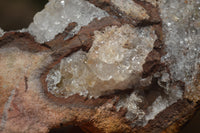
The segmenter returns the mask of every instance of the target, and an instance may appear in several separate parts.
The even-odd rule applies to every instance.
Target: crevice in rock
[[[83,132],[81,128],[79,126],[69,125],[65,126],[61,124],[60,123],[60,127],[56,128],[54,128],[50,129],[49,133],[86,133],[84,132]]]
[[[29,52],[36,53],[42,51],[47,51],[50,49],[45,46],[40,45],[39,43],[35,42],[34,37],[29,34],[30,33],[24,32],[7,32],[9,33],[5,33],[1,38],[0,36],[0,48],[16,47],[20,49],[21,50],[27,51]]]

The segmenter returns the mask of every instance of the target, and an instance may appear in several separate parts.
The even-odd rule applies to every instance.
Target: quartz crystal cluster
[[[147,112],[145,112],[139,108],[139,104],[143,102],[142,99],[145,98],[135,92],[134,91],[131,95],[121,99],[117,106],[118,108],[123,107],[128,108],[128,112],[125,117],[131,120],[137,118],[136,122],[132,123],[134,126],[139,124],[146,125],[149,120],[154,119],[156,115],[167,107],[174,103],[179,99],[183,98],[183,91],[179,85],[174,86],[173,83],[179,81],[185,82],[185,91],[186,97],[192,100],[198,100],[200,96],[200,87],[199,78],[198,74],[200,70],[200,41],[199,43],[200,35],[200,1],[196,0],[186,1],[163,0],[158,2],[160,9],[162,19],[163,23],[163,31],[165,35],[166,52],[167,54],[161,58],[163,62],[169,64],[170,73],[163,72],[159,74],[155,74],[155,77],[161,77],[158,82],[159,85],[164,88],[165,96],[158,96],[151,106],[148,107]],[[154,2],[153,0],[149,0],[150,2]],[[197,82],[193,82],[197,80]],[[164,83],[165,85],[161,84]]]
[[[199,80],[197,76],[200,70],[199,68],[200,64],[200,45],[199,41],[200,37],[200,1],[197,0],[185,1],[163,0],[158,2],[160,9],[162,19],[163,23],[163,31],[165,35],[166,55],[162,57],[162,61],[169,64],[170,73],[164,72],[158,75],[155,74],[156,77],[161,77],[157,84],[163,87],[166,95],[165,97],[159,95],[156,100],[152,104],[152,105],[148,107],[148,112],[144,113],[141,109],[138,108],[138,104],[141,103],[142,97],[134,92],[130,96],[123,99],[122,98],[123,102],[120,101],[117,106],[120,107],[127,107],[128,112],[125,116],[129,119],[133,119],[133,116],[138,117],[137,121],[141,122],[144,126],[148,121],[148,120],[153,119],[160,112],[170,105],[174,103],[179,99],[181,99],[183,95],[183,91],[178,85],[174,86],[172,84],[177,81],[181,81],[185,83],[186,96],[193,100],[199,99],[200,95],[200,85],[195,85],[194,80]],[[134,99],[138,99],[139,96],[141,98],[138,100],[131,100]],[[132,116],[128,114],[133,113]],[[165,82],[165,85],[161,84]],[[135,123],[132,124],[135,125]]]
[[[62,96],[67,97],[76,93],[81,95],[88,96],[86,95],[97,97],[112,91],[115,90],[125,89],[134,85],[138,83],[141,78],[141,74],[143,70],[142,66],[145,62],[145,59],[150,51],[152,50],[154,42],[157,38],[152,27],[138,28],[131,27],[131,26],[127,24],[120,27],[114,26],[110,27],[106,27],[104,31],[95,31],[93,44],[88,53],[81,51],[79,51],[66,58],[62,59],[60,64],[50,71],[46,78],[48,89],[50,92],[57,96]]]
[[[3,36],[4,32],[0,27],[0,37]]]
[[[99,19],[108,15],[106,12],[96,7],[88,2],[84,0],[51,0],[45,7],[41,12],[37,13],[34,17],[34,22],[30,24],[28,30],[31,34],[35,36],[37,41],[42,43],[51,40],[59,33],[63,32],[66,27],[67,27],[69,23],[74,22],[75,22],[79,25],[69,34],[75,34],[79,31],[81,27],[89,24],[94,18],[98,18]]]
[[[200,69],[200,13],[200,1],[198,0],[183,1],[179,0],[178,1],[170,0],[162,0],[159,5],[160,7],[161,15],[163,22],[163,31],[166,37],[165,38],[166,50],[167,54],[162,58],[163,62],[168,62],[170,65],[170,74],[173,81],[181,81],[185,83],[187,94],[192,94],[191,100],[199,99],[200,95],[200,86],[194,84],[194,80],[198,80],[196,75]]]
[[[161,94],[156,98],[152,104],[153,105],[148,106],[147,110],[145,112],[145,110],[140,108],[139,104],[144,103],[145,99],[145,96],[140,94],[139,95],[140,90],[136,90],[131,93],[130,95],[126,95],[120,99],[116,106],[119,111],[121,107],[126,108],[127,108],[126,118],[132,121],[133,119],[134,121],[132,124],[133,127],[137,125],[140,126],[145,126],[148,122],[149,120],[154,119],[156,115],[174,103],[178,100],[182,98],[183,94],[183,92],[180,87],[176,86],[176,87],[168,89],[169,90],[164,90],[164,94],[165,95]]]

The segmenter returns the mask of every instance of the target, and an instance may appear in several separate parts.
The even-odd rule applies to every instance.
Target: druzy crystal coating
[[[104,11],[96,7],[88,2],[84,0],[50,0],[45,7],[42,11],[37,13],[34,17],[34,21],[30,25],[28,29],[29,32],[33,35],[34,35],[37,41],[42,43],[43,42],[49,41],[53,39],[57,34],[63,32],[66,27],[67,27],[69,23],[74,22],[76,22],[78,25],[72,32],[71,34],[75,34],[79,31],[82,26],[85,26],[89,24],[94,18],[98,18],[99,19],[109,15]]]

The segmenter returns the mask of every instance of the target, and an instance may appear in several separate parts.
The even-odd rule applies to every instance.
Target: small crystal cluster
[[[46,81],[47,81],[48,89],[50,92],[57,96],[62,96],[67,97],[76,93],[81,95],[88,96],[86,95],[97,97],[112,91],[115,90],[125,89],[132,85],[137,84],[141,78],[141,74],[143,70],[142,66],[145,62],[145,59],[150,51],[152,50],[154,42],[157,38],[152,27],[138,28],[134,28],[126,24],[120,27],[114,26],[110,27],[106,27],[104,31],[95,31],[94,39],[93,44],[88,53],[81,51],[76,52],[69,57],[62,59],[61,63],[51,70],[48,75]]]
[[[126,114],[126,118],[130,120],[136,120],[137,118],[137,124],[138,122],[143,123],[145,114],[145,112],[141,109],[140,108],[138,105],[138,104],[143,102],[143,97],[138,95],[136,92],[132,92],[131,95],[126,95],[125,97],[121,98],[119,102],[118,102],[116,106],[119,112],[120,108],[127,108],[128,112]],[[136,121],[135,123],[132,123],[132,126],[135,126]]]
[[[146,116],[145,114],[143,125],[147,124],[149,120],[154,119],[156,115],[162,111],[169,106],[176,102],[177,102],[177,100],[181,99],[183,95],[183,92],[180,87],[177,86],[169,90],[166,90],[164,91],[166,96],[158,96],[151,106],[148,107],[148,113],[146,113]]]
[[[137,93],[141,90],[136,90],[131,93],[130,95],[126,95],[120,99],[116,106],[118,110],[122,107],[123,108],[127,108],[128,111],[125,116],[126,116],[126,118],[132,121],[134,120],[134,122],[132,124],[133,127],[137,125],[140,126],[145,126],[148,122],[150,120],[155,118],[155,116],[169,106],[176,102],[177,100],[182,98],[183,94],[183,92],[180,88],[180,87],[177,86],[172,89],[166,90],[164,90],[164,95],[166,96],[158,96],[152,104],[153,105],[148,106],[148,107],[146,111],[140,108],[139,104],[144,102],[145,97],[143,95],[139,95],[139,93]]]
[[[45,7],[41,12],[37,13],[34,17],[34,22],[30,24],[28,30],[31,34],[35,36],[37,41],[42,43],[48,41],[52,39],[59,33],[63,32],[66,27],[67,27],[69,23],[74,22],[75,22],[79,25],[69,34],[75,34],[79,31],[81,27],[89,24],[94,18],[98,18],[99,19],[109,15],[104,11],[96,7],[88,2],[84,0],[50,0]]]
[[[0,37],[4,35],[4,31],[0,28]]]

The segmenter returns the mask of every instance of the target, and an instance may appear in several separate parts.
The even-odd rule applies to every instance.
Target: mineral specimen
[[[72,95],[77,94],[87,97],[97,97],[114,92],[116,90],[122,90],[136,86],[144,85],[142,77],[143,66],[148,55],[153,49],[153,44],[157,38],[152,27],[137,28],[126,24],[120,27],[113,26],[111,27],[106,27],[104,31],[95,31],[93,44],[88,53],[81,50],[61,60],[61,63],[56,65],[49,73],[46,79],[48,90],[50,92],[57,97],[64,97],[66,98]],[[139,95],[138,91],[133,91],[131,95],[127,95],[121,99],[117,105],[118,110],[122,107],[129,109],[125,117],[131,120],[137,117],[137,121],[131,125],[145,125],[149,120],[154,118],[157,114],[181,98],[183,93],[182,89],[179,85],[173,86],[178,81],[182,81],[186,83],[186,91],[192,91],[187,89],[187,86],[193,82],[192,80],[197,72],[199,62],[198,35],[199,30],[198,25],[198,1],[192,1],[192,3],[164,1],[147,1],[160,8],[161,16],[163,20],[163,30],[166,34],[165,41],[167,54],[161,58],[164,63],[169,62],[170,73],[166,72],[166,70],[158,74],[158,83],[163,89],[165,96],[158,96],[152,104],[146,111],[139,107],[139,103],[144,103],[145,96]],[[132,1],[127,1],[111,0],[111,3],[124,13],[138,20],[143,20],[149,18],[144,8]],[[76,32],[77,33],[81,26],[88,24],[94,17],[103,17],[108,16],[108,13],[104,12],[97,8],[94,9],[97,10],[103,15],[92,17],[84,24],[80,24],[82,19],[75,20],[80,25]],[[186,12],[183,17],[179,16],[184,14],[178,12],[174,5],[180,6],[180,8]],[[74,21],[74,18],[70,16],[65,17],[71,20],[67,23]],[[149,83],[147,85],[151,84],[151,78],[147,78]],[[80,14],[81,17],[83,12],[75,12],[75,14]],[[63,7],[65,10],[69,9],[65,4]],[[187,46],[184,41],[190,40]],[[170,4],[167,8],[166,4]],[[192,72],[193,69],[197,71]],[[59,32],[56,32],[53,36]],[[90,4],[86,2],[82,2],[85,3]],[[62,17],[62,12],[60,14]]]
[[[200,2],[196,0],[185,1],[159,0],[51,0],[42,11],[36,14],[28,29],[24,29],[19,32],[11,32],[5,33],[0,29],[0,108],[0,132],[48,132],[50,128],[71,123],[77,124],[87,131],[95,132],[160,132],[170,126],[174,127],[174,123],[180,125],[179,121],[185,122],[185,117],[196,109],[200,96],[200,49],[199,45],[200,31]]]

